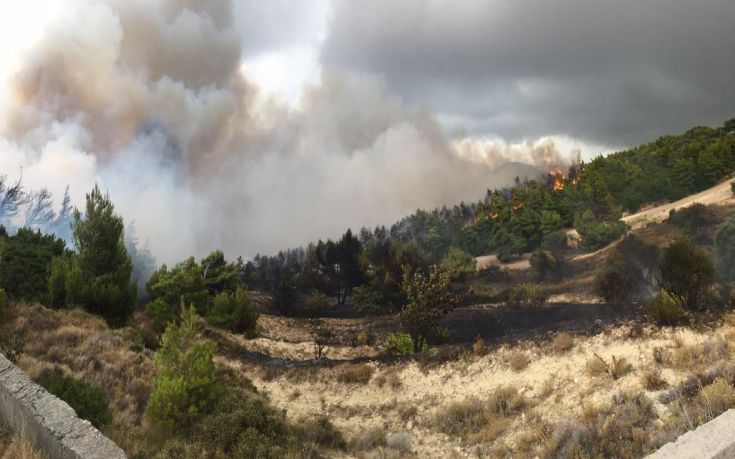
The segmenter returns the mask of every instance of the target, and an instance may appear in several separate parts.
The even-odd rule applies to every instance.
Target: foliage
[[[10,297],[27,301],[46,301],[46,294],[49,275],[49,266],[52,259],[63,254],[65,250],[65,242],[51,235],[43,235],[39,232],[26,228],[21,228],[12,236],[8,236],[4,231],[0,231],[0,281],[0,288],[3,288]]]
[[[3,325],[0,329],[0,352],[10,361],[15,363],[23,351],[25,344],[24,337],[18,333],[9,325]],[[0,311],[1,314],[6,314],[6,311]]]
[[[0,288],[0,318],[4,319],[7,312],[6,310],[9,304],[8,296],[4,290],[4,289]]]
[[[179,263],[169,270],[165,263],[158,270],[154,271],[146,285],[146,289],[152,302],[160,299],[171,306],[179,305],[180,301],[194,306],[196,310],[203,314],[208,310],[209,295],[201,268],[194,258],[190,257],[183,262]]]
[[[543,287],[537,284],[525,283],[521,283],[513,286],[511,289],[509,296],[509,303],[519,306],[521,305],[538,307],[543,305],[548,298],[548,294]]]
[[[312,339],[315,359],[321,359],[326,356],[331,346],[337,343],[337,337],[335,332],[332,327],[320,320],[314,319],[309,322],[309,333]]]
[[[325,294],[314,289],[309,295],[305,303],[306,308],[310,314],[318,314],[322,312],[328,308],[330,304],[330,298]]]
[[[81,305],[90,312],[101,315],[109,324],[117,326],[124,324],[132,313],[136,300],[136,285],[131,281],[132,263],[124,244],[123,219],[114,213],[114,207],[108,196],[101,193],[97,185],[86,197],[86,210],[84,218],[79,210],[74,211],[72,227],[74,244],[77,252],[69,257],[63,262],[52,263],[52,271],[49,282],[49,289],[51,296],[51,303],[57,306]],[[64,278],[64,292],[65,300],[61,300],[60,279]]]
[[[720,228],[716,234],[714,244],[714,251],[716,264],[719,273],[723,279],[729,282],[735,281],[735,216]]]
[[[386,338],[383,344],[386,353],[391,356],[399,356],[413,354],[416,350],[414,346],[414,342],[410,335],[405,333],[391,333]]]
[[[592,211],[588,209],[582,213],[577,215],[574,222],[575,227],[582,237],[582,245],[590,249],[597,249],[605,246],[617,239],[625,233],[626,229],[626,225],[621,221],[616,221],[604,222],[597,221]]]
[[[463,280],[475,272],[476,261],[471,255],[463,250],[456,247],[450,247],[446,255],[441,263],[441,268],[445,271],[449,273],[453,280]]]
[[[454,309],[458,302],[458,297],[451,290],[451,276],[445,271],[436,266],[432,266],[427,274],[416,272],[412,274],[407,268],[404,273],[402,286],[408,300],[407,304],[399,315],[399,319],[404,329],[411,335],[416,349],[423,349],[430,334],[435,332],[444,314]]]
[[[652,320],[659,325],[677,325],[683,322],[686,316],[684,309],[680,305],[671,295],[664,291],[661,292],[661,293],[650,300],[647,304],[648,313]]]
[[[250,299],[246,290],[239,286],[235,291],[231,293],[226,291],[221,292],[215,297],[210,311],[206,319],[213,325],[220,327],[227,328],[236,333],[244,333],[250,336],[255,335],[256,325],[259,314],[251,303]]]
[[[595,293],[602,298],[606,303],[614,305],[621,305],[630,299],[635,287],[635,280],[632,274],[632,269],[626,261],[624,256],[620,252],[616,251],[608,256],[604,264],[597,272],[594,279],[594,283]]]
[[[200,327],[195,309],[192,305],[183,312],[180,323],[169,323],[161,339],[161,345],[154,357],[158,374],[153,383],[153,389],[146,408],[146,413],[152,420],[169,429],[178,429],[186,426],[210,409],[218,394],[218,387],[214,373],[215,366],[213,361],[214,343],[198,338]]]
[[[330,239],[326,242],[318,241],[315,251],[319,264],[319,270],[329,279],[329,288],[336,296],[338,304],[345,304],[347,298],[351,293],[353,288],[362,282],[362,272],[360,268],[359,258],[361,249],[360,241],[348,229],[339,241],[335,242]]]
[[[390,312],[386,304],[387,303],[382,292],[370,285],[365,284],[357,287],[353,290],[352,301],[361,313],[372,316]]]
[[[688,232],[692,233],[710,225],[716,220],[715,212],[709,207],[700,203],[696,203],[679,210],[672,209],[669,213],[669,223],[682,228]]]
[[[176,307],[172,306],[161,298],[158,298],[146,304],[145,309],[145,314],[151,318],[152,320],[153,329],[158,333],[164,332],[168,324],[177,320],[179,315],[179,309],[178,304]]]
[[[661,274],[660,285],[667,293],[683,306],[691,308],[702,306],[701,302],[704,298],[706,292],[715,280],[715,272],[714,267],[706,251],[687,240],[682,240],[673,243],[664,251],[660,267]]]
[[[99,429],[107,425],[113,420],[108,405],[107,396],[104,390],[91,386],[83,381],[69,376],[65,376],[59,371],[53,372],[48,372],[39,379],[38,383],[48,391],[68,403],[75,411],[78,416],[89,421]]]
[[[536,276],[542,279],[546,278],[548,274],[556,272],[559,266],[559,259],[551,251],[539,249],[534,251],[530,259],[530,264],[532,269]]]

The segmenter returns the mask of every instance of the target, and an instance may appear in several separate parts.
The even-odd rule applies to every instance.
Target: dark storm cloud
[[[322,54],[323,64],[381,74],[392,89],[415,105],[425,105],[437,113],[449,129],[461,125],[471,133],[495,133],[511,139],[560,133],[610,145],[634,144],[668,132],[674,132],[699,124],[718,124],[735,113],[735,2],[728,0],[686,1],[678,0],[626,0],[603,2],[585,0],[529,1],[524,0],[506,1],[466,0],[459,2],[436,0],[379,0],[359,3],[336,0]]]

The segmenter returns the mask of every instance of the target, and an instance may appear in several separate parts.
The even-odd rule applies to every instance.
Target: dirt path
[[[630,215],[622,218],[622,220],[630,225],[634,229],[642,227],[651,222],[661,222],[667,220],[669,215],[670,210],[674,210],[689,206],[695,203],[700,203],[706,205],[722,205],[735,202],[731,186],[735,179],[730,179],[702,192],[686,197],[674,202],[665,204]]]

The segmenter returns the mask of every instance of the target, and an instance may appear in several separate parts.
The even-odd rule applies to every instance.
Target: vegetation
[[[107,397],[105,390],[91,386],[83,381],[74,378],[69,376],[64,376],[60,371],[54,371],[46,374],[39,379],[38,383],[48,391],[68,403],[75,411],[78,416],[89,421],[97,428],[103,428],[113,420],[108,406]]]
[[[132,262],[124,243],[123,219],[114,213],[114,206],[107,195],[103,195],[96,185],[91,193],[87,194],[84,218],[79,210],[74,210],[72,227],[74,244],[76,252],[57,259],[51,266],[51,272],[49,283],[50,303],[59,306],[80,305],[91,312],[101,315],[112,325],[121,326],[131,315],[136,302],[137,287],[131,280]]]
[[[715,272],[714,267],[706,251],[687,240],[681,240],[670,245],[664,252],[660,266],[661,274],[660,284],[663,289],[682,306],[686,308],[702,308],[706,292],[715,281]]]
[[[716,264],[718,271],[724,280],[728,282],[735,281],[735,255],[735,217],[733,217],[717,232],[714,244],[714,253],[716,257]]]
[[[404,333],[391,333],[386,339],[383,345],[386,353],[391,356],[400,356],[414,353],[416,349],[411,335]]]
[[[458,304],[458,298],[451,290],[451,279],[450,274],[433,265],[428,274],[416,272],[412,274],[406,269],[403,279],[403,289],[409,302],[398,316],[402,326],[411,337],[416,350],[423,350],[429,337],[436,332],[443,315],[452,310]]]
[[[544,305],[548,298],[548,294],[542,286],[537,284],[521,283],[512,287],[509,294],[508,302],[517,306],[525,306],[538,307]]]
[[[616,251],[606,258],[605,263],[596,274],[594,280],[594,284],[595,292],[608,303],[614,305],[621,305],[630,299],[636,286],[631,267],[626,261],[624,256],[620,252]]]
[[[250,336],[255,336],[256,325],[259,314],[252,305],[247,292],[244,288],[239,287],[233,292],[222,291],[214,298],[212,306],[207,316],[208,322],[215,326],[228,329],[236,333],[244,333]]]
[[[49,266],[52,259],[65,253],[65,242],[52,235],[42,235],[39,231],[35,231],[28,228],[20,228],[13,236],[9,236],[4,228],[0,227],[0,278],[0,288],[3,288],[10,297],[18,300],[47,302],[47,288],[49,276]]]
[[[200,327],[194,306],[185,309],[180,324],[170,323],[161,339],[161,347],[156,353],[154,361],[157,369],[157,376],[153,383],[153,389],[146,408],[147,415],[156,422],[169,429],[179,429],[189,425],[200,416],[209,410],[217,397],[218,388],[214,373],[215,368],[213,360],[214,344],[198,337]]]

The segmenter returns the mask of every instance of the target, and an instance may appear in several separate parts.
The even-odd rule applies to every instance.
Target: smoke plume
[[[21,172],[28,188],[46,187],[60,200],[68,183],[73,204],[79,205],[95,181],[107,190],[126,221],[135,223],[139,237],[148,242],[160,261],[171,261],[221,248],[231,257],[268,252],[337,234],[347,228],[389,223],[413,210],[481,197],[485,189],[509,184],[516,176],[493,169],[507,162],[518,161],[545,167],[569,161],[549,139],[518,145],[484,141],[446,139],[432,114],[409,108],[375,76],[324,70],[320,82],[304,88],[301,102],[294,108],[267,97],[249,80],[229,2],[213,0],[69,0],[62,13],[51,19],[39,41],[19,55],[19,65],[0,77],[6,84],[0,112],[0,171],[12,176]]]

